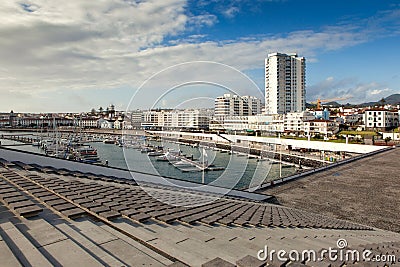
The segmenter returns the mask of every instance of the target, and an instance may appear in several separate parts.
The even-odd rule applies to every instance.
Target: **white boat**
[[[154,148],[148,147],[142,147],[141,149],[141,153],[146,153],[153,152],[156,150]]]
[[[189,162],[183,161],[182,160],[174,163],[173,162],[173,166],[178,167],[191,167],[195,165]]]
[[[40,147],[40,142],[38,141],[33,141],[32,144],[32,146],[39,147]]]
[[[156,160],[159,161],[166,161],[173,162],[178,161],[180,160],[179,156],[173,154],[169,152],[166,153],[157,157]]]
[[[157,156],[161,156],[165,154],[164,153],[163,151],[150,151],[152,152],[148,152],[147,155],[149,156],[153,156],[153,157]]]

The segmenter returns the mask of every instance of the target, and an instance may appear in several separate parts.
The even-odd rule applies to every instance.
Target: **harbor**
[[[150,131],[144,132],[81,132],[51,131],[43,133],[37,132],[16,131],[10,132],[2,131],[0,135],[3,146],[63,159],[130,170],[134,172],[140,172],[203,184],[215,183],[219,186],[230,188],[245,189],[256,186],[254,183],[268,185],[302,173],[361,155],[372,146],[357,145],[358,153],[353,146],[346,146],[340,143],[340,151],[333,147],[331,151],[317,149],[315,142],[311,142],[302,147],[294,143],[290,143],[285,140],[281,143],[274,139],[255,139],[257,143],[245,136],[223,136],[216,134],[157,132]],[[324,147],[328,147],[325,142]]]
[[[274,159],[261,161],[259,157],[225,149],[217,149],[211,145],[199,147],[194,144],[179,142],[161,142],[158,138],[148,135],[129,135],[129,139],[121,135],[84,133],[79,136],[68,133],[59,133],[58,139],[62,141],[41,142],[40,146],[35,145],[38,140],[51,140],[51,133],[41,136],[34,132],[15,132],[11,133],[1,132],[2,145],[21,150],[71,160],[125,169],[200,183],[209,183],[213,182],[224,187],[247,188],[254,177],[263,173],[263,177],[257,179],[273,180],[282,176],[290,175],[296,172],[296,167],[288,163],[279,164]],[[81,155],[86,153],[86,160],[82,160],[78,157],[74,158],[73,147],[75,151],[79,151]],[[79,147],[69,139],[79,140]],[[242,177],[237,181],[231,178],[237,176]],[[94,161],[89,161],[90,157],[95,157]],[[42,145],[46,143],[47,149]]]

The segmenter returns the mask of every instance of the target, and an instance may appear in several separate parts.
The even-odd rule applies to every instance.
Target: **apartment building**
[[[335,134],[339,131],[339,125],[337,122],[329,120],[319,119],[315,119],[313,120],[305,121],[304,124],[304,131],[307,136],[323,135],[326,137],[331,136]]]
[[[380,108],[377,108],[373,109],[369,109],[365,110],[364,115],[364,123],[367,130],[389,130],[399,126],[399,112],[396,110],[389,110]]]
[[[287,113],[284,117],[284,127],[285,131],[299,133],[301,133],[305,131],[304,126],[304,122],[307,121],[315,119],[315,117],[312,112],[306,111],[302,112],[293,112]]]
[[[253,96],[241,96],[230,94],[225,94],[222,96],[220,96],[215,99],[215,117],[222,119],[227,116],[249,116],[253,115],[260,114],[262,107],[261,100]]]
[[[267,114],[285,114],[291,112],[301,112],[305,110],[305,85],[306,81],[305,74],[305,57],[300,57],[295,53],[291,54],[275,53],[270,53],[265,60],[265,109]]]

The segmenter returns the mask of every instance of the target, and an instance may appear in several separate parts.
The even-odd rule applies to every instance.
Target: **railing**
[[[269,182],[256,187],[251,188],[247,189],[247,191],[252,192],[270,188],[287,182],[296,180],[317,173],[345,164],[358,160],[368,157],[394,149],[393,147],[388,147],[383,149],[374,151],[350,158],[340,161],[338,161],[329,165],[314,169],[303,172],[275,180]]]

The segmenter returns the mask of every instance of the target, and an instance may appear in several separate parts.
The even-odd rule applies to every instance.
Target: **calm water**
[[[205,151],[204,157],[205,161],[218,167],[223,167],[225,170],[198,172],[184,172],[179,169],[168,162],[160,161],[156,161],[156,157],[150,157],[136,149],[119,147],[113,144],[105,144],[101,142],[90,143],[90,145],[97,149],[99,157],[103,163],[107,160],[109,166],[117,167],[127,169],[184,180],[201,183],[203,178],[206,183],[231,188],[247,188],[252,183],[258,183],[262,181],[269,181],[279,178],[280,164],[273,164],[269,161],[261,161],[259,162],[255,159],[250,159],[245,155],[230,154],[217,151],[184,145],[180,145],[172,143],[168,143],[148,142],[153,145],[161,145],[168,149],[181,150],[183,154],[189,156],[193,155],[193,158],[202,161],[202,153]],[[42,150],[27,144],[23,146],[10,146],[11,148],[43,154]],[[282,172],[282,177],[295,173],[295,168],[283,165]],[[1,140],[2,145],[9,145],[18,144],[18,142],[6,140]]]

